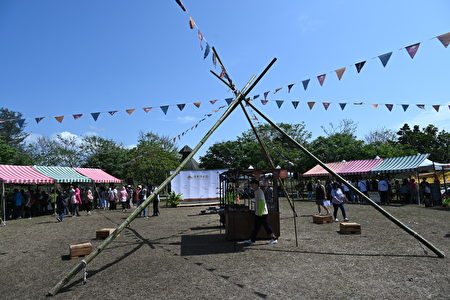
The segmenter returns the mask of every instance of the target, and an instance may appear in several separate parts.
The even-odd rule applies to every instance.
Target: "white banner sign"
[[[181,171],[171,182],[171,190],[179,194],[182,194],[183,200],[219,200],[219,184],[220,186],[219,174],[224,172],[228,170],[208,170],[206,171]]]

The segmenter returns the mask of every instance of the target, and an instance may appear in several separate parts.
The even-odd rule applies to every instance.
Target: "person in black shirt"
[[[316,202],[318,209],[318,213],[320,216],[321,212],[321,207],[323,207],[326,211],[327,212],[326,215],[330,215],[330,212],[326,206],[325,207],[324,202],[326,199],[326,191],[324,185],[319,181],[321,180],[317,180],[315,188]]]

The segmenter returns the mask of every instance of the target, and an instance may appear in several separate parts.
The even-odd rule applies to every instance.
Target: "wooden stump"
[[[361,225],[355,222],[341,222],[340,225],[340,233],[345,234],[361,234]]]
[[[69,245],[70,253],[70,257],[71,259],[88,255],[89,254],[92,252],[92,244],[89,242],[85,243],[84,243]]]
[[[332,221],[332,216],[330,215],[324,215],[326,216],[318,215],[313,215],[313,223],[320,224],[327,223],[331,223]]]
[[[96,239],[104,239],[106,238],[114,232],[116,228],[103,228],[96,231]]]

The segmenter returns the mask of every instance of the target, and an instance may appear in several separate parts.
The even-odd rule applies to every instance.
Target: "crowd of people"
[[[58,222],[62,222],[66,216],[77,217],[81,216],[81,211],[86,211],[87,217],[92,214],[93,209],[116,210],[120,204],[121,211],[125,212],[129,209],[136,207],[143,203],[148,196],[158,188],[156,187],[146,188],[148,187],[139,185],[134,188],[130,185],[117,187],[113,185],[106,187],[102,186],[98,189],[93,189],[83,186],[71,185],[65,189],[40,190],[29,188],[14,188],[11,193],[6,195],[6,213],[7,219],[17,219],[26,218],[30,219],[33,217],[43,215],[51,215],[55,216]],[[159,206],[160,198],[158,193],[153,200],[153,216],[159,216]],[[140,217],[148,218],[147,207],[141,212]]]

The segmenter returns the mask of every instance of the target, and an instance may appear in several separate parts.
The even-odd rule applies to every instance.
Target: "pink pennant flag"
[[[192,17],[190,15],[189,22],[190,29],[193,29],[195,27],[195,23]]]
[[[440,106],[441,105],[432,105],[433,108],[438,112],[439,112]]]
[[[226,107],[227,106],[220,106],[219,109],[222,109]]]
[[[219,100],[215,99],[213,100],[208,101],[212,104],[214,104]]]
[[[266,105],[267,104],[269,100],[264,99],[260,101],[262,102],[261,103],[264,105]]]
[[[119,111],[116,110],[114,111],[108,111],[108,113],[112,116]]]
[[[74,114],[73,116],[74,120],[77,120],[82,117],[83,114]]]
[[[274,91],[274,95],[275,94],[283,88],[278,88]]]
[[[198,37],[200,41],[200,46],[201,50],[203,50],[203,46],[202,43],[204,38],[202,32],[201,34],[200,30],[198,30]]]
[[[271,92],[270,91],[266,91],[265,93],[264,91],[264,99],[266,100],[267,99],[267,95]]]
[[[385,106],[389,109],[387,110],[392,111],[394,105],[392,104],[385,104]]]
[[[126,112],[130,115],[136,110],[134,109],[127,109]]]
[[[224,78],[226,74],[226,72],[225,68],[221,67],[222,71],[221,69],[221,73],[219,77],[222,78]]]
[[[60,123],[62,123],[62,122],[64,118],[64,116],[55,116],[57,117],[53,117]]]
[[[437,36],[437,37],[441,43],[442,43],[445,48],[447,48],[450,43],[450,32],[442,35]]]
[[[343,68],[342,68],[335,70],[336,74],[337,74],[338,80],[342,80],[341,79],[346,69],[344,66]]]
[[[144,112],[148,113],[148,112],[152,110],[152,107],[145,107],[144,109],[143,107]]]
[[[417,107],[423,110],[425,110],[425,105],[423,104],[417,104]]]
[[[326,110],[327,110],[331,103],[329,102],[324,102],[322,103],[325,109]]]
[[[421,43],[417,43],[406,47],[404,48],[406,49],[408,53],[411,58],[412,59],[413,59],[417,52],[419,48],[420,44]]]
[[[218,66],[217,65],[217,58],[215,52],[213,52],[212,59],[214,67]]]
[[[372,105],[375,109],[378,108],[378,104],[372,104]]]
[[[307,102],[307,103],[309,107],[311,111],[316,102]]]
[[[198,108],[200,108],[201,102],[194,102],[193,104]]]
[[[323,86],[324,81],[326,77],[326,74],[324,74],[317,76],[317,77],[321,87],[322,86]]]

